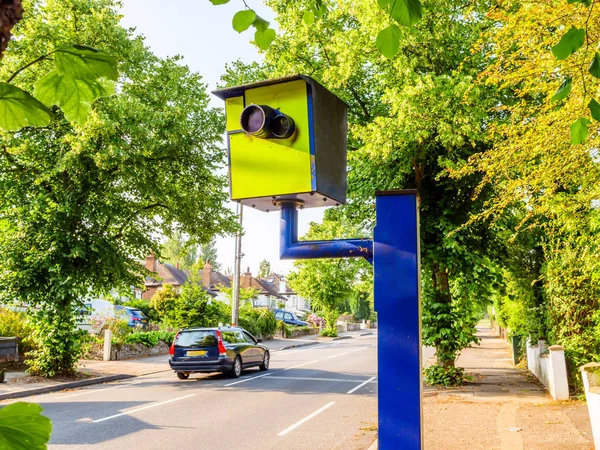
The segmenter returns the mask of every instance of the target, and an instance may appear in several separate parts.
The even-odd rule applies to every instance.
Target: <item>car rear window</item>
[[[187,331],[180,333],[175,344],[178,346],[186,347],[193,346],[217,346],[217,340],[216,335],[214,331]]]
[[[143,317],[141,310],[134,309],[130,309],[132,310],[129,310],[134,317]]]

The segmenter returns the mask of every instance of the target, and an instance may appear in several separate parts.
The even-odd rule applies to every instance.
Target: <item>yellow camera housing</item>
[[[301,75],[282,78],[214,91],[214,94],[225,101],[227,142],[229,155],[230,199],[263,211],[278,210],[280,200],[297,200],[305,207],[327,206],[346,203],[346,193],[347,107],[345,103],[310,77]],[[260,132],[252,133],[248,131],[247,115],[256,113],[253,123],[258,127],[268,128],[270,115],[279,119],[284,116],[289,127],[288,118],[292,119],[293,134],[285,138],[277,138],[277,133]],[[241,122],[242,113],[247,107],[246,116],[244,128]]]

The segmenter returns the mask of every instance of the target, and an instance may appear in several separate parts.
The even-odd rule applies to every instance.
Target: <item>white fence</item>
[[[582,375],[586,398],[595,446],[596,449],[600,450],[600,363],[588,363],[580,368]]]
[[[536,345],[531,345],[530,338],[527,341],[527,360],[528,368],[544,385],[555,400],[569,400],[569,392],[568,381],[564,351],[564,347],[557,345],[547,347],[545,340],[539,340]]]

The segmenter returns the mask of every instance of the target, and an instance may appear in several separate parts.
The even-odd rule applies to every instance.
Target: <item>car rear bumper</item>
[[[226,372],[231,370],[233,366],[233,361],[225,357],[223,357],[216,361],[176,361],[171,358],[169,360],[169,364],[172,369],[177,372],[186,372],[190,373],[197,372]]]

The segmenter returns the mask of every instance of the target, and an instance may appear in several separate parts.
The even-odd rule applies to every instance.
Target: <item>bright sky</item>
[[[243,0],[232,0],[226,5],[214,6],[207,0],[178,0],[167,2],[156,0],[122,0],[123,26],[136,28],[136,33],[146,37],[146,44],[160,57],[179,55],[184,56],[183,63],[202,75],[208,86],[209,91],[215,89],[226,63],[241,59],[245,62],[259,61],[261,57],[256,47],[249,43],[253,33],[250,30],[240,34],[232,29],[231,20],[236,11],[243,9]],[[269,260],[274,271],[286,274],[292,267],[292,261],[279,261],[279,213],[266,213],[244,207],[244,226],[242,272],[248,267],[255,276],[261,260],[265,259]],[[234,266],[234,237],[217,239],[218,259],[224,268]],[[321,221],[325,208],[304,209],[299,214],[299,235],[306,233],[310,221]],[[249,2],[259,15],[274,24],[272,12],[258,1]],[[221,107],[223,103],[213,95],[213,105]],[[235,204],[231,203],[230,208],[235,212]]]

